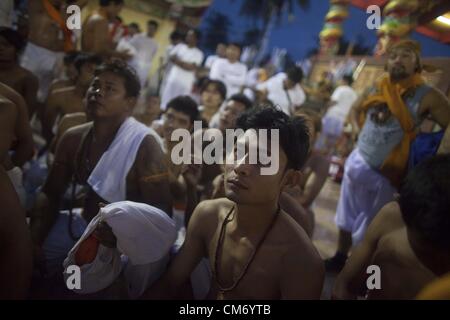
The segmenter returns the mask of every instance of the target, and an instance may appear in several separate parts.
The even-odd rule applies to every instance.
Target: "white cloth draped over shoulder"
[[[162,148],[162,140],[154,130],[142,124],[130,116],[120,127],[113,141],[106,152],[102,156],[88,179],[88,183],[99,196],[110,203],[120,201],[126,200],[126,178],[134,162],[140,146],[144,138],[148,135],[153,135]]]

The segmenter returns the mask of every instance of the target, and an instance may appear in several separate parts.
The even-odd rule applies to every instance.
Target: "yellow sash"
[[[385,160],[380,169],[382,174],[389,179],[394,186],[398,187],[405,173],[409,155],[410,144],[414,140],[416,135],[413,118],[403,100],[402,96],[408,89],[417,87],[425,82],[421,75],[416,73],[415,75],[395,83],[391,82],[390,76],[384,76],[377,85],[375,94],[369,96],[363,103],[363,107],[364,111],[360,120],[362,125],[364,123],[367,110],[376,105],[382,103],[387,104],[390,111],[398,120],[404,132],[403,140],[396,146]]]
[[[72,31],[67,28],[65,19],[62,17],[60,12],[51,4],[49,0],[42,0],[44,7],[46,10],[48,14],[60,27],[64,33],[64,51],[67,52],[74,50],[74,44],[72,40]]]

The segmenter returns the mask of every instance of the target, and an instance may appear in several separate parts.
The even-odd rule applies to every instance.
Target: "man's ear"
[[[132,112],[135,107],[137,103],[137,97],[128,97],[127,100],[127,110],[130,112]]]
[[[286,174],[284,178],[284,182],[283,187],[295,187],[299,182],[302,176],[302,172],[298,170],[290,169],[289,169]]]

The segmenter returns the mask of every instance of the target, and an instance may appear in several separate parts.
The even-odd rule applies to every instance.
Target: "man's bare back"
[[[75,87],[70,87],[61,89],[52,92],[47,101],[46,108],[44,116],[44,132],[49,138],[53,136],[51,133],[57,121],[58,117],[61,119],[64,115],[80,112],[85,112],[84,95]]]
[[[367,290],[365,286],[367,276],[366,271],[367,265],[376,265],[380,267],[381,275],[381,289],[368,290],[367,295],[369,299],[414,299],[422,288],[437,277],[423,262],[412,249],[407,230],[401,214],[400,208],[397,202],[391,202],[386,205],[377,215],[370,226],[365,238],[360,246],[356,247],[342,272],[338,276],[334,290],[334,297],[342,299],[355,298],[356,291],[362,290],[358,294],[364,295]]]
[[[29,71],[17,65],[10,69],[4,71],[0,69],[0,82],[4,83],[13,89],[22,96],[25,100],[27,104],[28,110],[29,115],[33,114],[35,106],[37,94],[38,86],[38,80],[36,76]]]
[[[14,120],[7,125],[12,124],[14,125],[13,138],[13,142],[11,146],[15,152],[10,159],[10,166],[4,169],[11,169],[13,165],[22,166],[26,161],[30,160],[33,154],[33,143],[31,127],[30,127],[27,107],[23,98],[10,87],[0,82],[0,96],[2,96],[14,104],[17,115]]]
[[[368,299],[414,299],[423,287],[438,277],[433,272],[423,265],[411,248],[407,234],[407,228],[404,226],[394,231],[392,231],[383,236],[379,241],[377,249],[373,257],[373,264],[379,266],[381,271],[381,290],[369,290]]]

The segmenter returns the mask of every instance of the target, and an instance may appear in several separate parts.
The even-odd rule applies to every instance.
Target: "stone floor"
[[[316,222],[313,238],[313,242],[322,258],[325,259],[334,255],[337,244],[337,237],[338,231],[334,222],[334,218],[340,191],[340,185],[330,179],[328,179],[316,200],[314,209]],[[329,299],[331,295],[331,292],[335,277],[335,274],[327,274],[322,295],[322,299]]]

